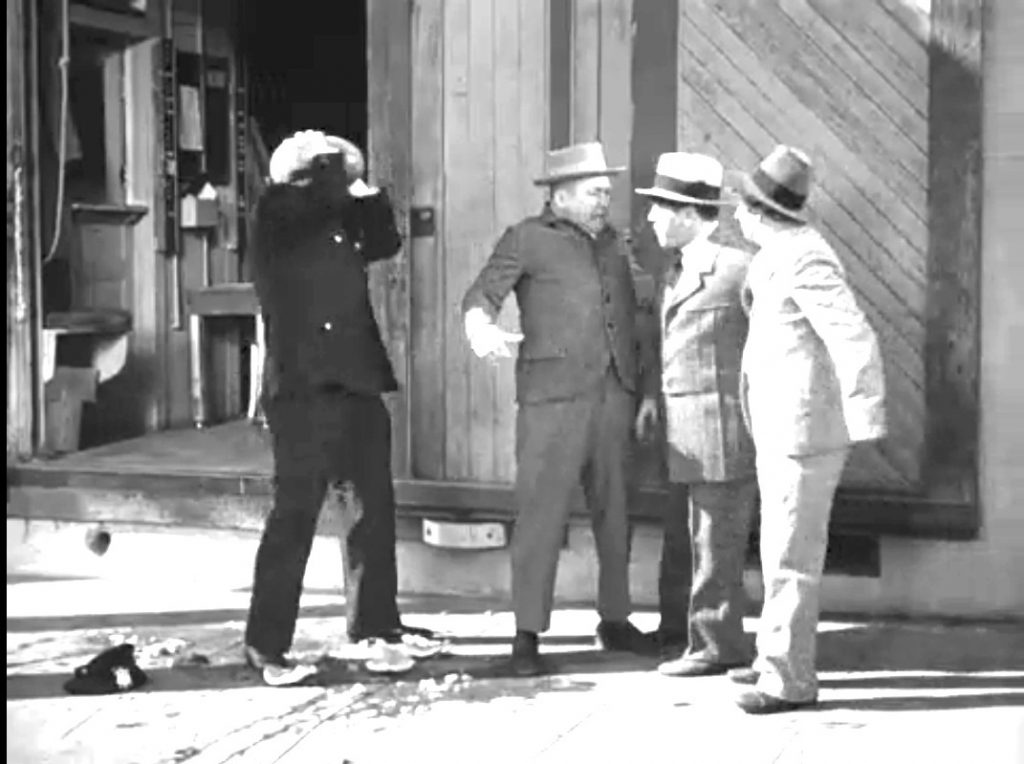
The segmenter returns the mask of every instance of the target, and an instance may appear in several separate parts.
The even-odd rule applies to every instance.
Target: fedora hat
[[[621,173],[626,167],[608,167],[602,145],[598,142],[587,142],[549,151],[545,154],[544,174],[533,181],[537,185],[547,185],[569,180],[597,176],[609,176]]]
[[[710,156],[697,153],[672,152],[660,154],[657,164],[652,187],[636,189],[638,195],[677,204],[723,205],[730,203],[722,198],[722,189],[724,169],[719,161]]]
[[[742,175],[742,188],[745,195],[787,217],[799,222],[804,222],[806,218],[804,207],[808,197],[813,177],[813,170],[811,160],[804,152],[790,146],[778,145],[768,156],[764,158],[753,172]]]

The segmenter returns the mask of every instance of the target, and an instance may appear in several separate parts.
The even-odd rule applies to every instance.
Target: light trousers
[[[828,529],[834,495],[850,449],[845,448],[824,453],[798,456],[772,453],[763,449],[758,449],[757,466],[761,510],[760,549],[765,594],[756,643],[757,656],[753,667],[760,672],[758,690],[772,696],[798,702],[815,698],[817,694],[816,657],[816,634],[820,609],[819,595],[828,539]]]

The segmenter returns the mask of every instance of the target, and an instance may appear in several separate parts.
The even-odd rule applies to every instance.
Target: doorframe
[[[397,226],[405,243],[397,257],[371,266],[370,277],[371,296],[400,388],[388,401],[392,422],[392,471],[397,478],[411,477],[410,358],[410,256],[411,242],[409,224],[412,187],[412,28],[415,0],[366,0],[367,78],[367,133],[369,178],[374,185],[387,189],[395,212]]]

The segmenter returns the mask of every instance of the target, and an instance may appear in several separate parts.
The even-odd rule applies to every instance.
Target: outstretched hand
[[[501,358],[508,358],[512,356],[512,346],[522,341],[525,337],[520,333],[506,331],[495,325],[488,325],[477,330],[469,338],[472,350],[478,357],[493,360]]]
[[[520,333],[507,331],[494,324],[488,315],[481,308],[474,308],[465,313],[465,334],[476,357],[494,360],[511,357],[512,353],[511,347],[524,339],[524,335]]]

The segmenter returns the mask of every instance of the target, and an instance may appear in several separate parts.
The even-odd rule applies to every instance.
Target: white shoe
[[[262,679],[266,685],[276,687],[293,686],[318,673],[318,668],[314,665],[295,661],[283,655],[275,656],[264,655],[248,645],[245,649],[246,661],[250,667],[259,671]]]
[[[394,674],[407,672],[415,666],[415,659],[406,650],[402,643],[389,643],[379,638],[366,640],[366,647],[368,654],[365,663],[367,670],[376,673],[385,673]]]
[[[400,638],[400,642],[394,643],[402,646],[406,653],[415,659],[420,660],[428,659],[437,655],[446,649],[447,645],[444,641],[412,633],[403,633]]]

